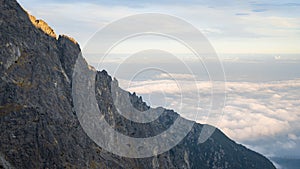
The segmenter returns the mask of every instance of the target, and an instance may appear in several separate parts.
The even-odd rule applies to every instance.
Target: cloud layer
[[[220,114],[222,117],[217,126],[231,138],[241,143],[243,143],[256,150],[271,156],[278,155],[277,153],[281,151],[286,153],[293,149],[299,148],[300,144],[300,127],[299,123],[300,119],[300,80],[285,80],[287,81],[261,82],[226,82],[226,90],[227,96],[223,114]],[[183,116],[189,119],[202,123],[208,123],[207,119],[211,101],[211,83],[207,81],[197,81],[195,86],[195,81],[187,81],[185,76],[179,74],[174,76],[177,82],[173,80],[158,79],[154,80],[131,82],[131,86],[126,90],[134,91],[138,94],[143,96],[145,100],[149,102],[149,94],[154,99],[160,100],[157,106],[164,106],[175,109]],[[184,84],[181,88],[175,83]],[[121,81],[121,84],[127,84],[127,81]],[[165,77],[163,74],[156,77]],[[160,95],[155,95],[158,93],[164,93]],[[196,93],[199,88],[199,95]],[[166,105],[158,105],[162,103]]]

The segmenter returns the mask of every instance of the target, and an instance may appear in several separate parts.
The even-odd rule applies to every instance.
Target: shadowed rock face
[[[198,138],[203,126],[196,123],[189,134],[175,147],[169,151],[155,157],[139,159],[124,158],[110,153],[95,144],[85,133],[80,125],[73,107],[71,92],[72,77],[74,65],[80,51],[78,44],[66,36],[59,36],[57,40],[54,32],[49,26],[45,27],[33,24],[27,14],[15,0],[0,0],[0,84],[0,168],[126,168],[201,168],[205,169],[212,168],[247,169],[271,169],[275,168],[269,160],[262,156],[229,139],[219,129],[203,144],[198,143]],[[166,110],[159,118],[150,124],[142,124],[130,122],[118,114],[112,100],[110,87],[113,80],[105,71],[97,72],[96,79],[96,98],[98,102],[99,109],[104,112],[106,121],[118,131],[132,137],[148,137],[161,132],[168,128],[179,115],[171,110]],[[139,110],[145,110],[150,109],[142,100],[134,94],[129,94],[131,103]]]

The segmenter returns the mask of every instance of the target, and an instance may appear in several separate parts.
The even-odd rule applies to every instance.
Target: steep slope
[[[72,77],[75,62],[81,49],[74,40],[66,36],[56,37],[55,33],[45,22],[37,20],[26,13],[15,0],[0,0],[0,82],[0,168],[135,168],[198,168],[263,169],[270,169],[274,168],[273,164],[266,158],[236,143],[225,136],[219,129],[203,144],[198,143],[198,138],[203,125],[195,124],[189,134],[175,147],[169,151],[155,157],[137,159],[120,157],[104,150],[93,142],[85,133],[80,125],[75,112],[71,93]],[[169,127],[178,116],[175,112],[166,109],[159,118],[150,124],[142,124],[130,122],[118,114],[112,100],[111,86],[112,80],[105,70],[96,74],[96,96],[100,110],[105,113],[105,118],[117,131],[133,137],[146,137],[159,133]],[[130,94],[130,100],[137,109],[145,110],[150,108],[142,100],[134,94]]]

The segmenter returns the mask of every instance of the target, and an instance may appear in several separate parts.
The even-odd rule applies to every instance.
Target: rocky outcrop
[[[75,62],[80,52],[79,44],[66,36],[59,36],[58,40],[54,36],[54,32],[48,27],[38,26],[32,22],[28,15],[15,0],[0,0],[0,77],[0,168],[126,168],[201,168],[205,169],[214,168],[247,169],[274,169],[273,164],[263,156],[244,147],[231,140],[218,130],[204,143],[199,143],[198,138],[203,125],[195,124],[189,134],[176,146],[167,152],[153,157],[136,159],[120,157],[104,150],[93,142],[85,133],[79,123],[74,107],[71,92],[72,76]],[[96,74],[95,91],[99,109],[104,112],[106,121],[119,132],[132,137],[148,137],[159,133],[169,127],[179,115],[173,111],[165,109],[161,116],[156,120],[148,124],[143,124],[131,122],[118,114],[112,100],[111,85],[113,81],[106,71],[101,71]],[[131,102],[137,109],[145,110],[150,108],[137,95],[128,93]]]
[[[33,16],[29,14],[28,13],[29,18],[32,23],[36,28],[40,29],[48,35],[55,38],[57,37],[53,29],[44,21],[40,19],[37,19]]]

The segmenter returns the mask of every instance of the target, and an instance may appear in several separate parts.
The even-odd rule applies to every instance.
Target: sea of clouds
[[[230,60],[224,63],[224,68],[228,79],[224,82],[214,82],[207,80],[195,80],[194,75],[183,73],[157,73],[148,74],[147,78],[126,79],[118,78],[121,87],[131,92],[135,92],[142,97],[147,103],[153,107],[161,106],[174,110],[184,117],[202,124],[210,123],[210,118],[218,118],[217,122],[213,124],[221,130],[232,139],[269,157],[279,156],[282,157],[300,157],[300,84],[299,61],[279,61],[275,57],[273,61],[269,60],[265,63],[258,61],[253,62],[241,61],[239,62]],[[212,101],[212,94],[223,97],[223,92],[225,92],[225,99],[223,111],[218,114],[217,117],[209,115]],[[217,91],[212,92],[212,87],[213,83],[225,83],[225,91]]]
[[[233,139],[267,155],[272,156],[280,155],[284,152],[288,153],[294,149],[299,149],[300,137],[300,102],[299,98],[300,86],[300,79],[295,80],[290,80],[266,82],[226,82],[226,98],[223,113],[220,113],[221,119],[217,126],[226,134]],[[195,81],[185,81],[186,76],[181,75],[177,75],[177,81],[182,80],[185,85],[181,89],[173,80],[157,80],[139,81],[131,82],[131,87],[126,89],[130,91],[142,96],[145,101],[152,106],[161,106],[175,110],[182,116],[186,118],[203,124],[207,123],[207,119],[211,101],[211,82],[207,81],[200,81],[196,82],[197,89],[195,86]],[[200,91],[200,98],[197,92],[198,88]],[[121,85],[128,82],[120,81]],[[163,78],[165,75],[161,75]]]

